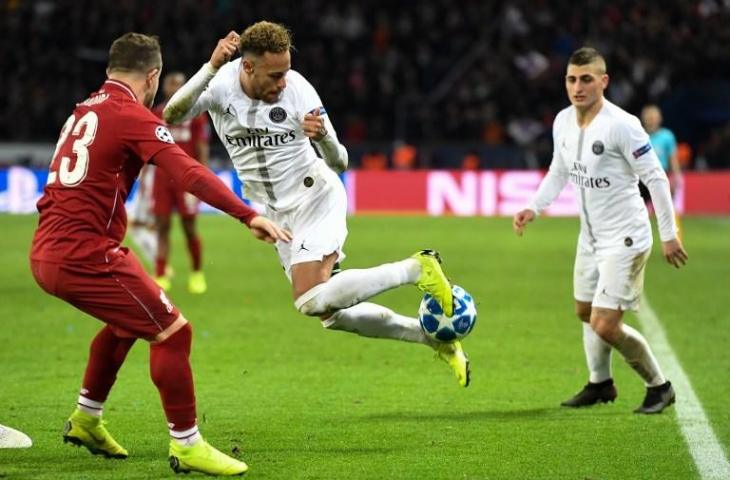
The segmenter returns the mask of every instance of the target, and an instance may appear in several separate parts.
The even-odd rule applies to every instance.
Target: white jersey
[[[638,190],[638,180],[642,180],[650,190],[657,214],[661,239],[667,241],[677,237],[667,177],[638,118],[605,100],[600,111],[587,127],[579,128],[575,107],[571,106],[558,113],[553,125],[554,150],[550,168],[529,208],[539,213],[553,201],[568,181],[575,186],[580,209],[581,229],[579,240],[580,246],[590,251],[621,246],[649,249],[652,242],[652,233],[647,210]]]
[[[321,115],[325,113],[321,99],[311,84],[298,72],[289,69],[286,75],[287,85],[277,102],[269,103],[249,98],[242,90],[239,80],[241,62],[239,58],[222,66],[195,103],[192,112],[208,111],[218,134],[227,151],[244,186],[244,195],[250,199],[268,206],[276,211],[285,211],[296,206],[303,194],[313,191],[310,182],[322,167],[327,168],[318,156],[308,138],[304,135],[301,125],[305,114],[319,108]],[[331,136],[335,131],[328,127]]]

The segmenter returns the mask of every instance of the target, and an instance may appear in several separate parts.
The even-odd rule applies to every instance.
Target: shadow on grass
[[[625,415],[625,411],[600,405],[595,408],[587,409],[571,409],[557,406],[536,408],[504,410],[487,410],[460,412],[446,412],[442,411],[431,413],[420,411],[398,411],[378,413],[359,416],[352,420],[366,422],[390,421],[415,422],[442,421],[455,421],[472,422],[476,420],[508,422],[513,421],[519,422],[532,421],[579,421],[587,416],[594,417],[611,417]]]

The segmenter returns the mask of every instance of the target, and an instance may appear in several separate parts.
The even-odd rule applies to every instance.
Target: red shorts
[[[158,167],[155,170],[154,182],[152,192],[153,205],[152,209],[155,216],[169,216],[174,209],[179,213],[181,217],[187,218],[194,217],[198,212],[198,208],[199,200],[193,195],[181,189],[174,183],[172,179],[163,169]]]
[[[118,336],[152,340],[173,324],[180,314],[176,307],[168,300],[164,292],[147,274],[134,254],[124,247],[107,252],[108,264],[62,264],[31,260],[31,269],[37,283],[48,293],[68,302],[80,310],[110,325]]]

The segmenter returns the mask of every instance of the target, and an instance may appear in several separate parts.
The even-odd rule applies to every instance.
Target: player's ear
[[[254,68],[254,64],[252,60],[247,57],[242,59],[243,69],[247,75],[253,73]]]

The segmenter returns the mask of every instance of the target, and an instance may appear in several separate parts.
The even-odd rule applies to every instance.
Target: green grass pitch
[[[472,386],[460,390],[450,370],[423,346],[326,331],[316,321],[299,315],[292,305],[289,287],[271,246],[253,241],[246,231],[228,218],[207,216],[200,218],[209,293],[193,297],[184,290],[188,261],[177,228],[173,246],[174,286],[169,295],[194,325],[193,364],[196,382],[200,425],[205,438],[224,451],[240,450],[255,479],[692,479],[698,477],[672,409],[659,416],[638,416],[630,412],[643,398],[643,384],[617,354],[612,365],[620,394],[615,404],[576,411],[557,406],[586,382],[580,326],[572,311],[572,264],[578,224],[576,219],[539,219],[521,240],[512,235],[509,218],[352,217],[344,268],[364,267],[402,258],[423,247],[440,249],[448,275],[476,297],[479,313],[477,326],[464,345],[472,360]],[[0,215],[0,422],[26,431],[36,443],[30,450],[0,450],[0,479],[159,479],[174,475],[167,465],[168,434],[159,399],[148,375],[148,347],[140,341],[130,354],[104,410],[109,429],[130,452],[128,461],[105,460],[61,443],[61,427],[74,406],[90,341],[101,324],[38,289],[29,272],[27,253],[36,217]],[[690,264],[679,272],[662,262],[657,241],[647,270],[646,292],[726,452],[730,447],[730,347],[729,281],[730,267],[730,219],[691,218],[683,220]],[[415,315],[421,294],[413,287],[402,287],[375,299],[402,313]]]

